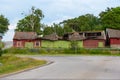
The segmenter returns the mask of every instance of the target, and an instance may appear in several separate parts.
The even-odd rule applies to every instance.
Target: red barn
[[[41,39],[37,37],[37,36],[36,32],[15,32],[15,34],[13,40],[13,47],[20,48],[34,48],[41,47]]]
[[[84,32],[85,39],[83,41],[83,46],[86,48],[92,48],[105,47],[106,37],[105,32],[103,31],[97,31],[95,32]]]
[[[72,32],[70,33],[64,34],[63,36],[63,40],[74,41],[81,41],[85,39],[85,36],[83,34],[85,33],[81,32]]]
[[[115,48],[120,48],[120,30],[110,29],[106,29],[107,36],[110,47]]]
[[[64,40],[77,41],[79,41],[80,44],[79,45],[84,48],[92,48],[105,47],[106,40],[106,36],[104,31],[86,31],[84,32],[76,32],[65,34],[63,37]]]

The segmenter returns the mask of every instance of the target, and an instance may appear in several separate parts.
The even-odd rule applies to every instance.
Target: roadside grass
[[[82,48],[76,49],[72,49],[68,48],[70,49],[56,48],[46,48],[32,49],[27,49],[23,48],[25,49],[15,48],[12,48],[4,50],[4,55],[12,54],[15,55],[34,55],[49,56],[75,56],[84,55],[88,55],[95,56],[93,55],[98,56],[120,56],[120,50],[118,49],[104,49],[106,48],[102,49],[101,48],[95,49],[86,49]]]
[[[25,58],[27,57],[21,58],[23,57],[9,56],[3,56],[1,57],[0,58],[0,75],[7,74],[13,72],[20,71],[21,70],[28,69],[38,66],[48,63],[44,60],[38,60],[30,58]]]

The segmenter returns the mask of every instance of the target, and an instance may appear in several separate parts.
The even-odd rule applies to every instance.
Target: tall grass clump
[[[42,65],[46,63],[46,61],[42,60],[37,60],[30,58],[23,58],[12,56],[3,56],[1,57],[0,58],[0,62],[2,65],[0,67],[0,75],[8,73],[14,72],[25,69],[31,68],[37,66]]]

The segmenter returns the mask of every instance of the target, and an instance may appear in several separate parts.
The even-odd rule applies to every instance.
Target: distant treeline
[[[66,33],[69,32],[78,31],[76,32],[85,31],[94,31],[105,30],[106,28],[119,29],[120,29],[120,7],[115,7],[117,8],[108,8],[104,11],[103,11],[98,15],[100,16],[95,16],[92,14],[88,14],[82,15],[78,17],[66,20],[63,21],[58,24],[54,24],[50,26],[44,25],[43,34],[46,35],[50,34],[54,32],[58,34],[60,36],[61,36]]]

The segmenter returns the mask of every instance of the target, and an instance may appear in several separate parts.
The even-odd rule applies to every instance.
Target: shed
[[[115,48],[120,48],[120,30],[112,29],[106,29],[107,39],[108,37],[108,42],[110,46],[110,47]]]
[[[80,32],[71,32],[73,33],[68,33],[63,35],[63,39],[65,40],[74,41],[79,41],[85,39],[84,33]]]
[[[83,44],[85,48],[92,48],[105,47],[106,40],[106,36],[104,31],[87,31],[89,32],[84,32],[85,38],[83,41]]]
[[[15,32],[15,34],[13,40],[13,46],[19,48],[34,48],[41,47],[41,39],[39,38],[38,37],[36,33],[37,32]]]
[[[65,40],[73,41],[77,41],[80,43],[77,45],[80,45],[80,47],[89,48],[105,47],[106,37],[105,32],[103,31],[85,31],[83,32],[78,32],[68,33],[63,36],[64,41]]]

